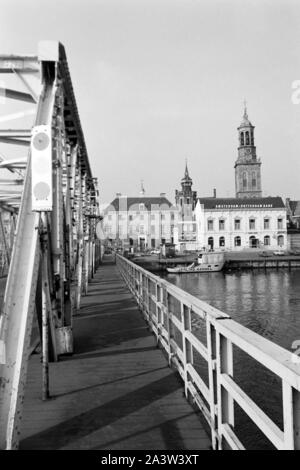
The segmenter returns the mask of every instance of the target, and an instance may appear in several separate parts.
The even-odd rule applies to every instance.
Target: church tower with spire
[[[175,193],[175,197],[176,205],[181,207],[186,206],[190,206],[193,211],[196,202],[197,192],[192,190],[192,185],[193,183],[188,171],[187,160],[186,163],[184,175],[182,179],[181,180],[181,190],[176,190]]]
[[[194,211],[197,200],[197,192],[192,190],[193,181],[189,174],[187,162],[186,160],[185,170],[183,178],[181,180],[181,189],[175,191],[175,200],[178,211],[177,220],[177,225],[174,231],[174,240],[180,250],[191,249],[195,249],[195,244],[197,240],[197,231],[196,224],[194,220]]]
[[[256,152],[256,148],[254,144],[254,127],[251,123],[248,117],[246,104],[245,102],[243,120],[238,128],[239,138],[238,157],[235,163],[235,180],[236,198],[247,198],[262,197],[261,180],[261,161],[257,157]]]

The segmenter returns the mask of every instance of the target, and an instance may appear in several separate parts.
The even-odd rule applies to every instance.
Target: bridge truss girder
[[[26,143],[29,148],[25,174],[15,161],[6,160],[0,164],[14,172],[19,171],[17,180],[23,182],[21,197],[16,193],[13,200],[6,196],[0,203],[18,215],[16,228],[0,322],[0,449],[14,449],[18,448],[32,328],[35,312],[38,320],[42,342],[43,372],[43,400],[49,396],[48,360],[56,361],[60,355],[72,352],[72,318],[74,310],[79,308],[82,293],[86,293],[88,283],[100,261],[100,243],[96,237],[96,226],[99,215],[97,180],[92,176],[64,48],[59,42],[41,42],[38,56],[0,56],[0,73],[16,74],[25,87],[24,92],[7,88],[7,99],[37,103],[33,127],[43,125],[51,128],[52,158],[52,194],[53,206],[51,211],[36,212],[32,210],[32,146],[29,139]],[[13,145],[19,145],[18,140],[31,135],[32,129],[22,129],[22,133],[19,129],[0,132],[0,140]],[[30,75],[39,77],[34,88],[30,82]]]

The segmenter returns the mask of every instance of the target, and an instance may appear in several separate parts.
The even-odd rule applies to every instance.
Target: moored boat
[[[225,258],[224,253],[210,252],[206,252],[199,254],[197,259],[190,265],[186,266],[178,266],[173,268],[169,267],[166,269],[170,273],[178,273],[176,274],[184,273],[188,273],[211,272],[217,272],[222,270],[224,266],[225,262]]]

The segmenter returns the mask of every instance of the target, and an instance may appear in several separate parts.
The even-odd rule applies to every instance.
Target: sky
[[[112,200],[117,192],[130,196],[138,196],[142,179],[147,196],[155,196],[165,191],[171,202],[183,176],[186,158],[194,186],[200,196],[210,196],[216,187],[218,197],[234,197],[234,163],[237,157],[238,138],[237,129],[243,116],[243,101],[247,100],[248,115],[255,128],[255,138],[258,156],[262,162],[262,194],[300,199],[300,100],[292,100],[293,83],[300,78],[300,0],[50,0],[1,0],[0,31],[0,54],[19,53],[36,54],[39,40],[60,40],[65,46],[76,98],[93,174],[98,177],[101,203],[105,204]]]

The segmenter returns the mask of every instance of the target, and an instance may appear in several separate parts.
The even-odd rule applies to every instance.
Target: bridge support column
[[[164,298],[165,311],[167,319],[167,323],[168,343],[168,358],[169,366],[171,366],[172,356],[172,347],[171,342],[173,338],[173,323],[171,317],[172,314],[169,308],[169,295],[167,291],[168,290],[164,288],[163,298]]]
[[[48,333],[49,317],[49,309],[50,305],[48,303],[49,298],[48,293],[49,286],[48,284],[47,265],[46,254],[44,251],[42,262],[42,399],[46,401],[49,397],[49,337]]]

